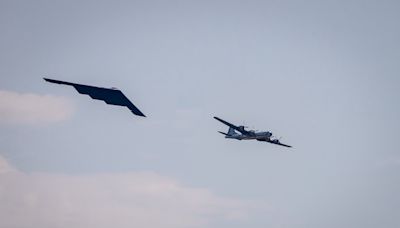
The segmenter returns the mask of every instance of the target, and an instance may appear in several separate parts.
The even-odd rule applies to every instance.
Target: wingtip
[[[57,80],[44,77],[42,78],[47,82],[59,84],[67,84],[69,83]]]
[[[146,118],[147,116],[142,113],[137,113],[131,110],[131,112],[135,115]]]

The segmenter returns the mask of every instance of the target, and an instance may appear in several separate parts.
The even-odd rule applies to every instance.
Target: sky
[[[181,228],[204,227],[343,228],[400,228],[400,153],[398,148],[400,105],[400,53],[400,3],[396,1],[364,1],[358,0],[336,1],[153,1],[17,1],[1,0],[0,8],[0,227],[28,228],[33,227],[116,227]],[[77,93],[73,88],[46,83],[44,77],[98,86],[119,88],[147,117],[134,116],[127,108],[110,106]],[[260,130],[270,130],[292,149],[261,142],[224,139],[217,131],[226,131],[227,127],[214,120],[215,115],[230,122]]]

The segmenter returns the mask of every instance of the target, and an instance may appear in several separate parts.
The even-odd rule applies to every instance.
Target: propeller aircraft
[[[247,130],[246,131],[245,126],[237,126],[228,122],[217,117],[213,118],[217,120],[230,127],[227,133],[219,131],[218,132],[226,136],[225,137],[225,138],[241,140],[252,140],[263,141],[274,144],[287,147],[291,147],[292,146],[281,143],[279,139],[275,138],[272,133],[272,132],[268,131],[264,132],[257,132],[253,130]]]

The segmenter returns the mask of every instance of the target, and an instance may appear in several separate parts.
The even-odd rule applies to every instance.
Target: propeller
[[[242,125],[240,125],[244,128],[248,128],[250,127],[246,125],[245,121],[242,121]]]
[[[275,142],[278,142],[279,143],[282,138],[282,137],[277,138],[274,136],[273,135],[271,140]]]

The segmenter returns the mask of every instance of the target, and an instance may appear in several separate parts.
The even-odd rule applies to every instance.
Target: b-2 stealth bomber
[[[110,105],[124,106],[130,109],[132,113],[139,116],[146,117],[124,94],[119,90],[115,88],[105,88],[79,84],[52,79],[44,78],[45,81],[52,83],[67,85],[72,86],[81,94],[85,94],[90,96],[93,99],[101,100]]]

